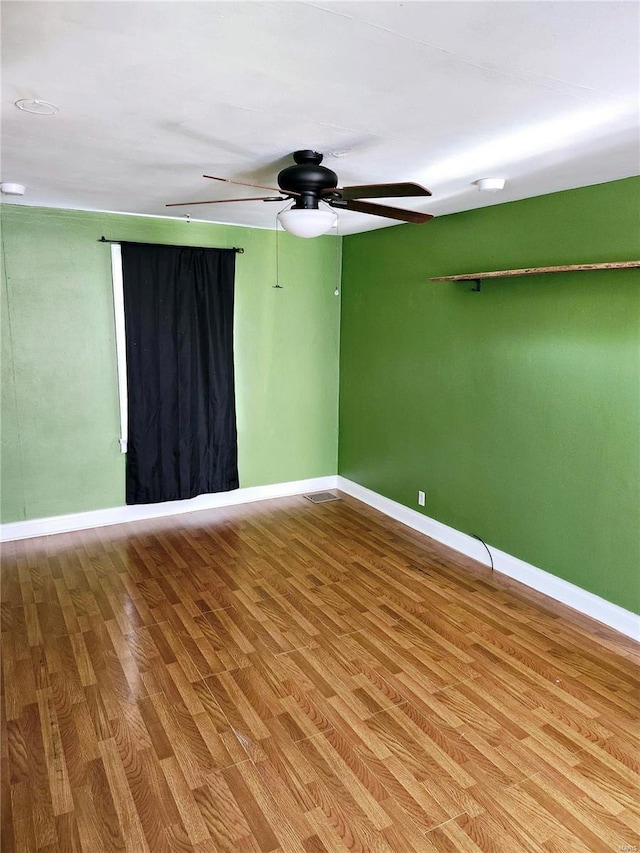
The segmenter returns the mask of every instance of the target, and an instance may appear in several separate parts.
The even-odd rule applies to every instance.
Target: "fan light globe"
[[[278,214],[278,219],[285,230],[298,237],[311,238],[319,236],[329,231],[335,224],[337,217],[332,210],[292,208]]]

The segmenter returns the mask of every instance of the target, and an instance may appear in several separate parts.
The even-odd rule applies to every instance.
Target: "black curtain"
[[[233,323],[235,250],[122,243],[126,342],[129,428],[126,474],[126,504],[149,503],[190,498],[200,494],[232,490],[238,487],[233,351]]]

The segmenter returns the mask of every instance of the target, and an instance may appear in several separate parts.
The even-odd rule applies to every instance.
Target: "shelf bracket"
[[[471,292],[481,292],[482,290],[482,283],[481,279],[473,279],[472,281],[474,282],[475,286],[471,288],[470,289]]]

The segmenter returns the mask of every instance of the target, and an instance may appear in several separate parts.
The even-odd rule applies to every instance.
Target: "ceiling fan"
[[[315,237],[327,232],[335,223],[337,217],[333,210],[347,210],[380,216],[410,223],[422,223],[430,220],[434,216],[418,211],[398,208],[360,200],[362,199],[430,196],[431,192],[418,184],[409,182],[338,187],[338,178],[335,172],[321,165],[323,154],[310,150],[300,150],[293,153],[294,164],[280,171],[277,178],[278,188],[207,175],[203,177],[221,182],[271,191],[279,195],[245,198],[225,199],[167,204],[166,207],[262,200],[267,202],[292,201],[294,205],[278,214],[278,218],[284,229],[299,237]]]

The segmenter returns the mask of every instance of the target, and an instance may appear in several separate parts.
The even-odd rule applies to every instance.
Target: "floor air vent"
[[[330,492],[325,491],[312,494],[305,495],[304,497],[312,502],[317,504],[337,500],[341,500],[340,497]]]

